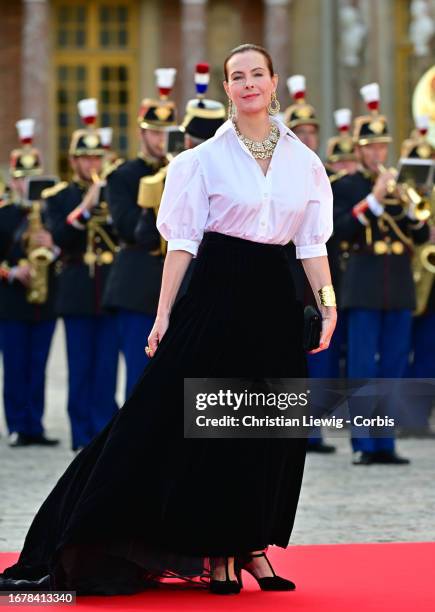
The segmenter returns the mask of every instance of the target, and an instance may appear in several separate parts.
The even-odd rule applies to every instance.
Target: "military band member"
[[[328,139],[326,150],[326,154],[325,167],[330,179],[331,184],[348,174],[354,174],[358,169],[359,164],[355,149],[355,145],[351,134],[352,118],[352,111],[347,108],[341,108],[334,111],[334,121],[338,131],[338,134]]]
[[[226,118],[226,111],[224,105],[220,102],[206,98],[207,91],[210,78],[208,63],[197,63],[194,78],[197,94],[196,98],[189,100],[186,106],[184,118],[179,131],[184,134],[184,149],[193,148],[213,137],[216,131],[224,122]],[[153,208],[156,216],[158,213],[168,166],[164,166],[157,174],[150,177],[142,177],[139,192],[139,204]],[[148,224],[155,220],[144,214],[136,227],[135,235],[138,242],[144,241],[149,234]],[[189,265],[177,295],[176,301],[182,297],[186,290],[195,264],[195,258],[193,258]],[[161,244],[162,252],[166,254],[167,243],[161,236]]]
[[[185,133],[185,149],[192,148],[214,136],[215,132],[226,121],[226,113],[224,105],[217,101],[205,98],[210,80],[210,69],[208,63],[197,63],[194,80],[197,94],[196,98],[189,100],[186,106],[184,118],[181,127]]]
[[[100,137],[102,147],[106,151],[103,157],[102,166],[102,176],[105,177],[110,173],[116,169],[124,160],[118,157],[116,151],[112,148],[113,132],[113,128],[109,127],[98,128],[98,133]]]
[[[327,140],[325,166],[334,194],[338,182],[345,176],[356,172],[358,165],[354,142],[351,134],[352,120],[352,113],[350,109],[342,108],[334,111],[334,120],[338,133]],[[345,312],[340,311],[335,332],[328,350],[308,357],[310,376],[321,378],[337,378],[345,374],[345,359],[346,327]],[[336,239],[334,233],[327,243],[328,257],[330,266],[333,285],[337,294],[340,290],[341,274],[347,260],[347,243]]]
[[[6,420],[9,433],[9,446],[20,447],[32,444],[48,446],[56,445],[59,441],[45,436],[42,420],[44,411],[45,393],[45,371],[56,320],[54,305],[53,263],[57,254],[51,234],[43,226],[44,213],[40,208],[40,202],[31,202],[27,199],[26,179],[42,174],[40,153],[32,145],[34,129],[34,119],[24,119],[16,123],[22,146],[11,152],[10,181],[0,203],[0,323],[3,339],[3,396]]]
[[[411,361],[407,376],[414,378],[435,378],[435,201],[431,200],[433,185],[429,185],[424,191],[432,206],[430,222],[430,241],[416,249],[413,258],[414,279],[416,284],[416,307],[414,314],[412,326]],[[411,411],[409,405],[405,405],[400,422],[400,433],[402,437],[412,435],[420,437],[433,437],[435,434],[431,431],[429,422],[432,409],[432,397],[414,397]],[[417,116],[415,129],[409,138],[402,143],[400,158],[420,159],[424,161],[435,160],[435,149],[428,140],[429,117],[425,116]]]
[[[126,396],[129,395],[148,361],[148,357],[144,354],[144,345],[153,325],[157,309],[163,266],[163,257],[160,236],[155,224],[156,216],[152,207],[142,207],[138,205],[140,180],[145,176],[156,175],[168,162],[165,149],[166,129],[170,126],[176,126],[176,111],[174,102],[168,99],[175,79],[176,69],[156,69],[157,86],[160,94],[160,99],[144,99],[139,112],[138,120],[140,132],[140,151],[136,159],[124,163],[108,176],[108,201],[113,220],[121,240],[120,251],[113,267],[104,298],[105,305],[116,313],[117,322],[122,351],[125,357],[127,373]],[[138,225],[147,224],[147,232],[139,231]]]
[[[379,86],[375,83],[362,87],[361,92],[369,110],[368,114],[355,118],[354,137],[362,166],[361,170],[338,181],[334,194],[334,231],[336,238],[349,243],[349,258],[342,276],[339,306],[347,310],[348,332],[348,378],[392,378],[405,376],[409,352],[412,317],[412,311],[415,307],[415,292],[411,267],[411,255],[414,243],[421,244],[428,239],[428,226],[418,219],[413,206],[404,205],[394,194],[390,194],[395,177],[393,173],[384,169],[388,154],[388,145],[391,141],[385,116],[379,114]],[[389,437],[353,437],[352,443],[355,454],[354,465],[364,465],[375,463],[409,463],[407,459],[400,457],[395,451],[394,438],[390,433]],[[362,400],[360,410],[367,410],[367,400]],[[373,409],[372,400],[368,400],[368,409]]]
[[[306,80],[304,75],[293,75],[287,79],[287,84],[293,103],[285,110],[284,119],[286,124],[308,148],[317,153],[319,146],[319,124],[314,107],[306,101]],[[300,260],[296,259],[295,246],[291,242],[287,248],[287,252],[295,283],[296,290],[299,298],[304,302],[315,302],[307,282]],[[314,355],[308,355],[308,367],[310,377],[323,377],[329,375],[322,372],[326,370],[325,364],[329,363],[330,355],[334,345],[334,337],[328,350]],[[325,443],[322,438],[320,428],[315,428],[309,438],[307,448],[308,452],[329,453],[336,451],[334,446]],[[327,247],[329,252],[329,240]]]
[[[308,148],[317,153],[319,145],[319,124],[314,107],[306,102],[306,80],[304,75],[293,75],[287,79],[287,86],[293,102],[287,107],[284,113],[284,122]],[[295,284],[297,298],[303,302],[307,301],[306,291],[307,287],[306,279],[301,262],[296,257],[296,251],[292,242],[287,247],[287,252]]]
[[[79,112],[86,127],[73,132],[69,150],[70,164],[75,176],[70,183],[62,183],[44,192],[47,203],[48,223],[56,243],[62,250],[56,306],[65,323],[68,366],[68,412],[71,423],[72,447],[74,451],[79,451],[100,431],[117,410],[115,397],[119,346],[115,316],[103,311],[102,296],[112,262],[117,250],[116,237],[104,196],[104,184],[101,179],[103,158],[105,151],[95,125],[97,114],[97,102],[94,98],[79,101]]]

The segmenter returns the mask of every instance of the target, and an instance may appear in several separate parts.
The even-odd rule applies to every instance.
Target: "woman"
[[[293,524],[303,472],[306,441],[302,439],[183,439],[183,381],[190,377],[303,377],[307,371],[302,344],[303,308],[297,301],[283,245],[293,238],[324,318],[319,351],[328,347],[335,326],[336,312],[327,294],[332,291],[325,244],[332,231],[331,190],[320,160],[281,123],[268,117],[276,107],[277,78],[267,51],[251,44],[234,49],[225,62],[225,89],[236,112],[236,122],[227,121],[211,140],[176,157],[169,169],[157,224],[168,245],[157,317],[147,342],[151,360],[126,404],[99,435],[75,458],[35,516],[17,564],[3,572],[3,589],[34,588],[74,589],[79,594],[133,593],[145,589],[148,579],[171,575],[200,576],[204,565],[211,566],[210,590],[215,593],[239,593],[242,568],[253,573],[262,589],[293,590],[294,583],[275,575],[263,551],[270,543],[286,548]],[[191,259],[197,253],[197,263],[186,295],[172,308],[178,288]]]

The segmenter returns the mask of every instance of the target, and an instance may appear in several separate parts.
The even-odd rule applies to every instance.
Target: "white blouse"
[[[247,148],[237,136],[232,122],[228,120],[218,129],[214,137],[194,148],[180,153],[169,165],[165,186],[157,218],[157,229],[168,242],[168,250],[186,250],[195,256],[204,233],[212,231],[257,242],[286,245],[291,239],[296,246],[296,256],[300,259],[327,255],[326,242],[332,233],[332,189],[321,160],[297,138],[295,134],[280,121],[273,117],[280,130],[280,135],[266,175]]]

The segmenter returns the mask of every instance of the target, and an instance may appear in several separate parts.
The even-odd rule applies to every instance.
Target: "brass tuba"
[[[435,275],[435,244],[431,243],[426,243],[415,248],[413,259],[413,273],[416,286],[416,308],[414,312],[416,316],[421,315],[425,311],[430,294],[434,283]],[[435,187],[433,187],[430,200],[431,204],[431,215],[429,223],[433,228],[435,220]]]
[[[41,205],[39,201],[35,201],[31,203],[30,211],[28,215],[28,229],[26,233],[27,245],[26,244],[27,262],[30,266],[30,283],[26,293],[26,298],[29,303],[36,304],[42,304],[46,302],[48,295],[48,270],[50,265],[54,259],[54,253],[48,248],[36,245],[36,235],[43,227],[41,216]]]
[[[168,164],[159,169],[156,174],[142,177],[140,181],[137,202],[140,207],[153,209],[157,219],[157,217],[164,188],[164,184],[168,169]],[[160,240],[160,249],[151,252],[150,255],[166,255],[167,243],[161,235]]]

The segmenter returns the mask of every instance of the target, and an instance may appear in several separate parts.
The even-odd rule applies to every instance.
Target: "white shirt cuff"
[[[195,257],[197,253],[199,246],[200,242],[184,239],[169,239],[168,242],[167,251],[180,250],[188,251],[190,253]]]
[[[320,243],[322,244],[317,244],[300,246],[296,246],[296,259],[305,259],[322,256],[327,256],[327,249],[325,243]]]
[[[384,210],[384,206],[380,203],[379,202],[371,192],[366,198],[367,203],[372,213],[377,216],[381,216],[383,214]]]

